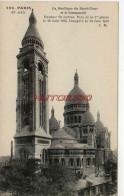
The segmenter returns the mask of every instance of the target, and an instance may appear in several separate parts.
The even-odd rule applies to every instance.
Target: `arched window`
[[[43,148],[41,155],[41,162],[43,163],[47,163],[47,151],[44,149]]]
[[[93,133],[93,128],[90,128],[90,133]]]
[[[87,164],[89,167],[91,163],[91,159],[89,157],[87,160]]]
[[[77,116],[75,116],[74,119],[74,123],[77,123]]]
[[[77,165],[79,168],[80,164],[80,158],[77,158],[76,162],[77,160]]]
[[[24,72],[28,71],[29,69],[29,60],[28,59],[24,61]]]
[[[69,162],[71,163],[69,164],[72,168],[74,165],[74,159],[71,158]]]
[[[43,65],[40,63],[38,63],[38,69],[39,73],[43,75]]]
[[[63,157],[61,160],[62,165],[64,166],[65,164],[65,159]]]

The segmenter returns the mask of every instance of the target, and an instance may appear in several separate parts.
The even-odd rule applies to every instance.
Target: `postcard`
[[[67,196],[71,195],[78,196],[117,196],[117,161],[118,157],[117,142],[117,126],[118,118],[117,113],[118,79],[118,2],[30,2],[13,1],[9,2],[0,2],[0,106],[1,110],[0,121],[0,195],[4,196],[8,195],[39,196]]]

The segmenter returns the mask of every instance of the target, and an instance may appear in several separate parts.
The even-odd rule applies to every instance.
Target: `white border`
[[[119,101],[118,116],[118,196],[124,196],[124,182],[123,184],[124,176],[124,141],[124,132],[123,128],[124,116],[124,81],[124,1],[122,0],[120,0],[119,3],[120,4],[119,7],[119,92],[118,90],[119,94],[118,101]]]
[[[118,79],[119,77],[118,90],[118,100],[119,104],[118,111],[118,196],[124,196],[124,182],[123,184],[124,176],[124,144],[124,129],[123,131],[124,123],[124,0],[117,0],[119,1],[114,0],[113,1],[119,2],[119,67],[118,74],[119,72]],[[26,0],[27,1],[34,1],[32,0]],[[86,0],[89,1],[94,1],[92,0]],[[50,0],[45,0],[48,1],[52,1]],[[104,1],[108,1],[109,0],[104,0]],[[20,0],[16,0],[14,1],[18,1]],[[4,1],[8,1],[7,0],[4,0]],[[11,1],[12,0],[8,0],[9,1]],[[22,1],[26,1],[24,0],[22,0]],[[53,0],[56,1],[58,0]],[[75,0],[70,0],[73,1]],[[64,0],[66,1],[68,0]],[[97,1],[99,0],[95,0]],[[110,0],[111,2],[112,0]]]

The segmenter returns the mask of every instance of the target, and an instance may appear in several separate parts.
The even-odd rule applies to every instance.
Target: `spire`
[[[37,21],[33,11],[33,10],[32,8],[32,12],[29,18],[29,24],[36,24]]]
[[[78,78],[77,68],[74,76],[74,86],[78,86],[78,80],[79,76]]]
[[[100,120],[100,114],[98,109],[97,116],[97,120]]]
[[[22,42],[22,46],[24,46],[24,47],[30,44],[34,44],[39,46],[43,49],[44,49],[44,45],[42,41],[41,37],[36,26],[37,21],[35,16],[34,13],[33,8],[29,18],[29,26],[23,38]]]
[[[51,113],[51,117],[54,117],[54,109],[52,105]]]

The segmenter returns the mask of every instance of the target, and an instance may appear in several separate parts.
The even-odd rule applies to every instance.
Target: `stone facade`
[[[77,100],[75,101],[67,100],[64,107],[64,122],[65,124],[63,128],[56,130],[52,134],[52,139],[51,146],[48,150],[48,159],[50,163],[59,163],[68,167],[76,172],[81,173],[85,176],[92,175],[94,172],[97,176],[99,168],[102,168],[104,164],[107,160],[110,155],[110,133],[106,127],[105,128],[103,124],[100,119],[100,114],[98,111],[97,117],[97,121],[95,122],[94,118],[90,110],[90,106],[88,101],[81,101]],[[71,99],[78,95],[86,96],[84,92],[79,86],[79,76],[76,70],[74,77],[74,86],[68,95]],[[51,134],[51,129],[50,132]]]

